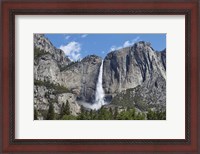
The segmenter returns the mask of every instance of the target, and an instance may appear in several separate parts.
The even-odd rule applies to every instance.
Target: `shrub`
[[[76,63],[77,65],[79,61],[75,61],[75,63],[73,60],[72,62],[67,65],[68,66],[60,67],[60,71],[68,70],[69,68],[76,65]]]
[[[61,108],[61,112],[60,113],[61,119],[66,115],[70,115],[70,108],[68,100],[67,99],[66,104],[63,103]]]
[[[37,59],[42,56],[48,54],[48,53],[43,50],[38,49],[40,48],[34,47],[34,59]]]
[[[55,115],[53,103],[50,102],[49,108],[46,120],[54,120],[55,119]]]
[[[37,109],[34,108],[34,120],[38,120],[38,113]]]
[[[53,89],[54,90],[54,94],[68,93],[70,91],[65,87],[60,85],[56,85],[52,83],[51,83],[48,81],[34,80],[34,85],[43,86],[44,86],[48,89]]]
[[[147,115],[147,119],[150,120],[166,120],[166,111],[153,111],[149,109]]]
[[[65,115],[60,119],[63,120],[76,120],[78,119],[74,116],[70,115]]]

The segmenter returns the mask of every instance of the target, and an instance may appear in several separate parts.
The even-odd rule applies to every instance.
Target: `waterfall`
[[[102,84],[103,76],[103,59],[100,67],[99,76],[98,74],[98,79],[96,87],[95,99],[95,103],[94,103],[96,107],[96,109],[102,108],[100,107],[103,105],[105,105],[104,98],[104,94],[105,96]]]
[[[84,107],[89,108],[93,110],[99,110],[102,106],[103,105],[107,104],[104,102],[104,94],[105,96],[102,84],[103,76],[103,59],[102,61],[99,72],[98,76],[98,80],[96,86],[95,101],[92,105],[88,103],[81,103]]]

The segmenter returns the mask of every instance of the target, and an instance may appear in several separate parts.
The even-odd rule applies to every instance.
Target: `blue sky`
[[[121,48],[133,45],[136,42],[140,41],[144,41],[151,42],[151,45],[156,51],[160,51],[166,48],[166,34],[45,34],[45,35],[52,43],[56,48],[58,48],[62,49],[69,58],[74,61],[84,58],[86,56],[93,54],[97,55],[103,58],[111,51]]]

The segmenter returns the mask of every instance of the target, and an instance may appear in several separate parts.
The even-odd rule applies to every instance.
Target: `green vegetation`
[[[65,115],[59,120],[77,120],[77,117],[70,115]]]
[[[68,69],[73,66],[76,66],[77,65],[79,61],[72,61],[71,63],[66,66],[62,67],[60,67],[60,71],[63,71]]]
[[[134,107],[133,109],[129,109],[128,111],[124,111],[120,112],[117,116],[117,120],[145,120],[145,114],[143,113],[144,114],[138,113],[136,114]]]
[[[78,118],[76,117],[72,115],[71,116],[70,109],[70,108],[68,100],[67,99],[66,104],[63,103],[61,108],[60,117],[59,116],[58,120],[75,120]]]
[[[58,102],[57,101],[56,97],[55,99],[50,99],[49,97],[49,109],[48,111],[42,110],[36,111],[38,110],[34,110],[34,118],[36,121],[38,117],[38,113],[39,113],[45,118],[43,119],[52,120],[58,120],[62,118],[61,115],[59,115],[55,113],[54,114],[54,109],[53,104]],[[34,85],[39,86],[44,86],[48,89],[53,89],[52,94],[57,95],[57,94],[68,93],[69,91],[66,87],[56,84],[58,85],[56,85],[52,83],[51,83],[48,81],[34,80]],[[65,111],[70,107],[66,107],[69,106],[69,103],[67,102],[65,107],[61,113],[64,115],[67,111]],[[49,96],[48,95],[48,93],[45,93],[45,97]],[[70,110],[68,109],[68,113]]]
[[[55,115],[53,103],[50,103],[48,113],[46,119],[47,120],[54,120],[55,119]]]
[[[38,120],[38,112],[34,107],[34,120]]]
[[[37,115],[41,115],[44,119],[46,119],[48,112],[48,110],[44,110],[40,109],[38,111],[39,114]],[[37,116],[37,118],[38,118],[38,117]]]
[[[149,107],[148,103],[147,102],[144,98],[145,97],[141,96],[140,91],[141,86],[136,86],[138,87],[127,89],[125,90],[120,93],[119,93],[113,98],[111,103],[115,105],[127,107],[135,107],[141,110],[142,111],[147,111]],[[155,102],[156,100],[155,101],[156,96],[154,96],[153,98],[152,96],[152,101]],[[133,94],[134,92],[134,96]]]
[[[111,103],[117,105],[128,107],[133,107],[135,106],[141,110],[144,111],[148,109],[147,103],[144,101],[142,95],[141,97],[139,93],[135,93],[138,94],[138,95],[133,96],[133,91],[137,92],[140,88],[140,86],[136,86],[138,87],[128,89],[123,91],[124,92],[119,93],[113,98]],[[135,103],[135,104],[133,103],[134,101]]]
[[[143,111],[145,111],[149,108],[148,107],[147,103],[143,100],[141,96],[135,96],[134,98],[135,106],[139,109]]]
[[[67,120],[71,120],[66,118],[69,118],[66,116],[70,116],[70,109],[68,100],[67,99],[66,104],[63,103],[61,108],[60,117],[60,118],[64,120],[64,119]]]
[[[97,113],[97,114],[96,118],[98,118],[94,120],[112,120],[113,119],[113,115],[106,109],[105,108],[101,108]]]
[[[117,107],[113,109],[111,108],[107,109],[103,107],[99,110],[87,110],[83,108],[85,107],[81,107],[81,113],[77,116],[75,116],[71,115],[68,100],[65,105],[64,103],[62,106],[60,115],[54,113],[53,106],[53,105],[51,102],[50,104],[48,112],[46,118],[48,120],[166,120],[166,112],[159,111],[155,111],[149,110],[148,111],[145,115],[145,113],[136,112],[135,108],[128,108],[119,112],[119,110]]]
[[[128,89],[126,90],[122,93],[120,93],[113,98],[111,103],[117,105],[121,105],[131,107],[133,106],[133,103],[130,102],[133,102],[129,100],[131,100],[131,91],[133,91],[133,89]]]
[[[166,111],[156,111],[148,110],[147,117],[148,120],[166,120]]]
[[[35,60],[44,55],[49,54],[43,50],[41,50],[38,48],[34,47],[34,58]]]
[[[49,82],[49,81],[34,80],[34,85],[40,86],[44,86],[48,89],[53,89],[54,90],[54,94],[57,94],[66,93],[70,91],[65,87],[58,84],[57,85]]]
[[[149,110],[147,114],[138,112],[136,112],[135,108],[127,108],[127,110],[124,110],[120,112],[119,111],[117,107],[113,109],[110,108],[110,109],[101,108],[101,109],[97,111],[93,110],[88,111],[83,109],[83,107],[82,106],[81,112],[78,117],[75,118],[78,120],[147,120],[166,120],[166,112],[156,111],[155,112],[150,110]]]
[[[76,118],[75,116],[73,120],[145,120],[145,114],[137,113],[136,112],[134,108],[133,108],[119,112],[118,111],[117,106],[114,110],[110,108],[110,109],[101,108],[101,109],[97,111],[95,110],[85,110],[82,106],[81,111],[81,112]]]

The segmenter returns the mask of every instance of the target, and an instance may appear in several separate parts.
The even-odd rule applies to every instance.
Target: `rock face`
[[[57,96],[58,100],[57,99],[58,105],[58,113],[60,113],[60,109],[62,105],[62,104],[66,104],[66,100],[68,101],[71,114],[72,115],[77,116],[78,114],[79,112],[80,114],[80,107],[77,103],[76,100],[76,96],[74,94],[70,93],[62,93],[64,94],[60,94]]]
[[[34,108],[38,110],[40,113],[41,120],[42,119],[46,119],[43,117],[45,117],[47,113],[46,112],[48,111],[50,102],[53,103],[55,113],[58,114],[60,114],[62,105],[67,103],[65,102],[68,101],[71,114],[72,115],[77,116],[78,113],[80,113],[80,106],[76,101],[76,97],[74,94],[70,93],[65,93],[57,94],[55,93],[55,89],[51,88],[47,88],[46,86],[41,86],[35,85],[34,88]]]
[[[72,115],[76,115],[80,110],[80,106],[77,102],[84,102],[93,103],[95,99],[96,82],[98,77],[99,70],[101,63],[102,59],[98,56],[92,55],[86,57],[80,61],[75,62],[71,62],[69,58],[65,56],[64,52],[60,49],[56,49],[52,44],[44,35],[40,34],[35,34],[34,37],[34,80],[45,84],[39,85],[34,85],[35,91],[34,103],[37,110],[48,110],[49,104],[52,99],[44,97],[47,96],[51,96],[56,98],[53,101],[58,103],[54,103],[54,108],[55,112],[59,114],[62,106],[62,103],[66,103],[66,99],[69,102]],[[49,89],[45,86],[46,82],[66,88],[70,91],[67,93],[59,93],[60,95],[53,95],[49,93]],[[70,101],[68,96],[72,97],[74,101]],[[56,89],[50,89],[53,93]],[[61,95],[63,98],[61,102]]]
[[[148,110],[149,109],[163,111],[165,111],[166,107],[166,85],[165,80],[163,77],[159,76],[154,79],[154,80],[145,82],[141,85],[137,86],[137,87],[124,90],[116,95],[112,100],[111,104],[115,105],[119,105],[127,107],[127,106],[136,108],[143,112]]]
[[[94,104],[96,87],[100,66],[101,66],[102,58],[95,55],[91,55],[84,58],[81,61],[73,62],[66,56],[63,51],[54,47],[50,41],[41,34],[34,34],[34,82],[35,80],[34,89],[34,107],[39,111],[40,119],[45,119],[45,115],[49,108],[49,104],[53,103],[55,113],[60,114],[63,104],[69,103],[70,111],[71,115],[77,116],[80,112],[80,106],[81,102]],[[141,42],[136,43],[132,46],[108,53],[103,62],[103,86],[105,93],[106,102],[110,103],[109,106],[116,106],[123,107],[133,106],[140,112],[146,112],[149,108],[157,110],[158,109],[165,110],[166,104],[166,50],[159,52],[154,51],[150,43],[141,41]]]
[[[79,62],[77,62],[69,66],[61,72],[61,76],[62,84],[68,88],[74,93],[77,95],[77,100],[80,101],[92,103],[94,102],[95,98],[96,83],[98,76],[99,69],[101,64],[101,58],[93,55],[92,55],[83,59]]]
[[[132,105],[142,110],[146,110],[150,107],[151,108],[158,106],[161,108],[164,108],[166,103],[166,50],[159,52],[155,52],[149,43],[141,41],[141,42],[136,43],[132,46],[115,51],[109,53],[106,57],[104,61],[103,84],[104,89],[107,96],[113,97],[112,102],[114,104],[127,105]]]
[[[153,79],[155,75],[159,74],[165,78],[166,78],[165,67],[166,69],[166,62],[161,53],[154,52],[147,42],[140,42],[135,44],[134,45],[134,46],[126,48],[111,52],[107,55],[104,61],[103,85],[104,88],[106,93],[116,93],[120,92],[129,88],[133,88],[137,86],[142,84],[144,81]],[[163,59],[163,62],[160,60]]]
[[[65,56],[65,53],[60,49],[55,48],[51,42],[42,34],[34,34],[34,48],[36,48],[45,53],[49,53],[52,57],[52,59],[56,61],[58,65],[58,66],[63,67],[64,67],[70,63],[71,62],[69,58]]]
[[[39,57],[37,62],[35,62],[34,69],[34,79],[37,80],[45,81],[49,81],[56,84],[57,83],[61,84],[60,74],[60,70],[57,63],[52,57],[52,55],[48,54],[46,54]]]

